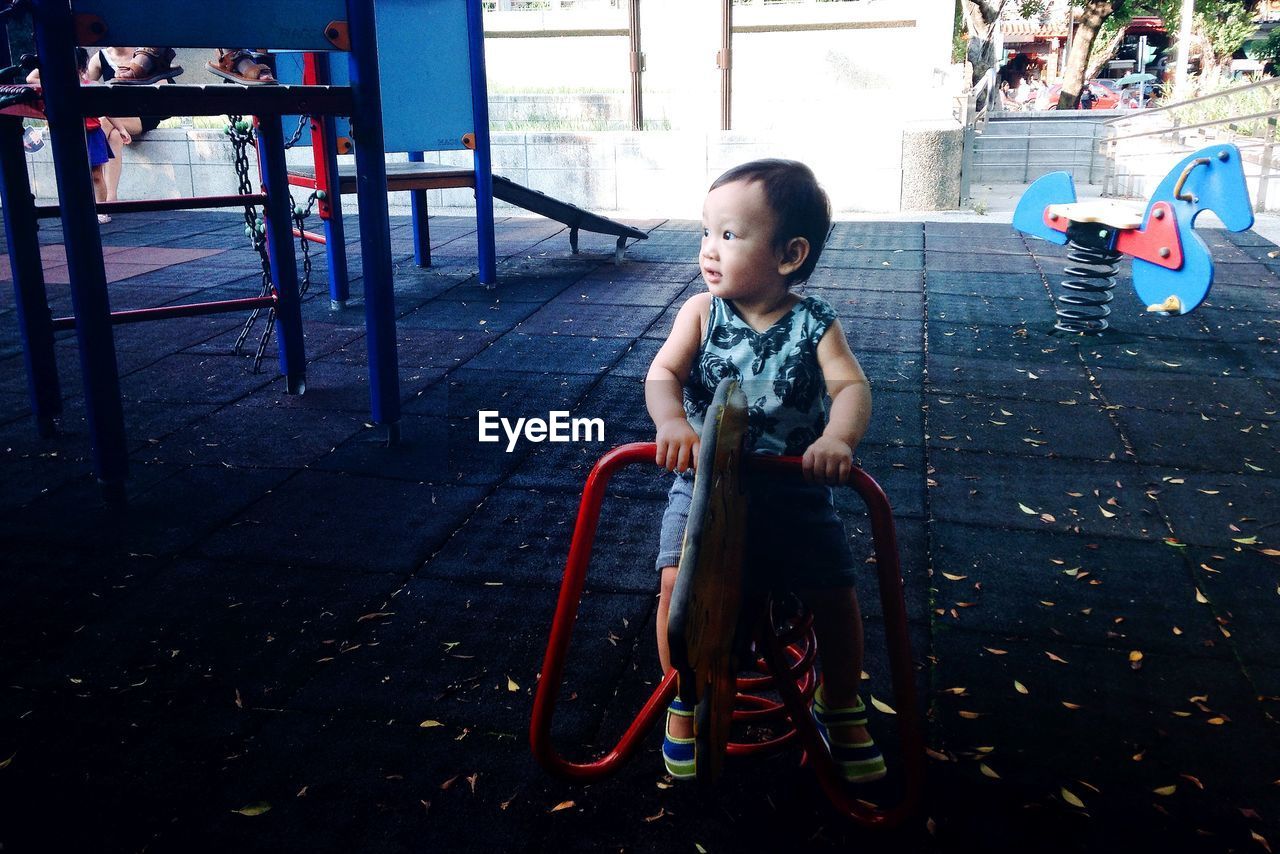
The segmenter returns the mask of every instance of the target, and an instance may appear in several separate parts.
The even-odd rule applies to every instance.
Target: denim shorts
[[[855,562],[844,526],[835,511],[831,487],[800,482],[792,478],[753,476],[747,482],[748,502],[746,529],[744,579],[749,592],[782,589],[799,590],[814,588],[853,586],[856,578]],[[656,568],[678,565],[693,492],[692,475],[677,475],[671,487],[662,523]]]

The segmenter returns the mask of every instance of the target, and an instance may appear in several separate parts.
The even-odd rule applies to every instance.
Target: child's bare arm
[[[822,436],[806,450],[802,461],[806,480],[828,484],[847,483],[853,463],[853,452],[868,428],[871,411],[871,398],[869,384],[859,364],[851,351],[839,322],[834,321],[818,345],[818,359],[832,402],[827,425]]]
[[[646,405],[657,430],[656,441],[657,446],[656,463],[671,471],[683,471],[696,465],[699,437],[688,423],[683,406],[683,388],[700,344],[703,324],[710,302],[710,294],[697,294],[686,301],[678,313],[671,332],[655,357],[646,377],[645,388]]]

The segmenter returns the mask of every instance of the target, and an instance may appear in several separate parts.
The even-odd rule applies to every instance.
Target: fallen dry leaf
[[[994,655],[1003,655],[1007,654],[1007,650],[993,648],[983,647],[986,651]]]
[[[567,800],[559,803],[550,809],[549,812],[552,813],[573,808],[577,804],[572,800]]]
[[[872,705],[881,712],[888,715],[896,715],[896,711],[890,706],[872,695],[871,698]]]
[[[441,722],[436,720],[423,720],[419,725],[420,728],[431,728],[444,726]]]
[[[966,710],[959,710],[958,715],[963,718],[971,720],[976,719],[982,716],[982,713]]]
[[[1014,687],[1017,692],[1025,695],[1030,693],[1024,684],[1017,680],[1013,680]]]
[[[1046,656],[1051,660],[1058,663],[1064,664],[1068,664],[1068,662],[1055,654],[1047,651],[1045,651]]]
[[[271,807],[270,803],[263,801],[255,804],[247,805],[238,809],[232,810],[231,812],[247,816],[258,816],[270,811]]]
[[[1085,804],[1073,793],[1064,787],[1060,787],[1060,792],[1063,799],[1065,801],[1072,806],[1083,809]]]
[[[998,773],[985,763],[979,761],[978,766],[980,771],[983,775],[993,779],[1001,779]]]
[[[1189,781],[1199,789],[1204,791],[1204,784],[1197,778],[1192,775],[1184,773],[1180,773],[1179,776]]]
[[[1171,784],[1171,785],[1160,787],[1152,790],[1156,795],[1167,796],[1174,794],[1177,788],[1176,784]]]

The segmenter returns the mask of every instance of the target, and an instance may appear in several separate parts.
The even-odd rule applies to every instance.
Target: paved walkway
[[[583,475],[606,446],[649,438],[640,381],[680,302],[699,289],[695,223],[653,220],[623,266],[608,263],[612,241],[585,237],[578,257],[555,223],[515,218],[498,226],[503,284],[495,294],[475,286],[473,226],[463,219],[434,219],[435,268],[413,267],[407,221],[394,221],[405,442],[385,449],[368,426],[361,306],[332,314],[321,282],[307,299],[308,394],[295,398],[233,349],[242,318],[224,315],[119,327],[117,338],[133,464],[127,513],[101,511],[90,476],[74,339],[59,341],[67,410],[60,438],[41,442],[30,423],[10,292],[0,306],[0,842],[8,850],[648,851],[841,850],[1260,850],[1280,844],[1278,490],[1280,486],[1280,303],[1274,245],[1256,234],[1206,233],[1220,272],[1211,303],[1186,319],[1149,318],[1122,279],[1112,333],[1092,340],[1049,335],[1061,252],[1017,236],[988,218],[840,222],[809,288],[835,304],[876,390],[873,425],[858,455],[894,503],[930,754],[928,800],[918,821],[887,835],[853,829],[834,816],[796,755],[737,765],[714,794],[663,781],[656,734],[615,778],[585,786],[551,779],[530,758],[525,731]],[[664,478],[639,470],[620,480],[607,503],[556,727],[562,751],[583,759],[614,743],[658,675],[652,639],[656,581],[651,570]],[[163,260],[163,269],[120,278],[110,289],[116,307],[254,294],[258,275],[236,214],[122,215],[103,230],[106,246]],[[606,420],[605,444],[501,446],[476,442],[477,410],[532,417],[558,408]],[[866,585],[869,693],[890,704],[876,596]],[[879,713],[871,730],[892,746],[893,717]],[[54,312],[69,310],[66,286],[52,284]],[[865,520],[845,497],[849,529],[865,532]],[[159,251],[217,251],[181,260]]]

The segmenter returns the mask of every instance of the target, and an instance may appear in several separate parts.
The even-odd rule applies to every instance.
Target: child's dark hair
[[[90,56],[88,52],[85,48],[77,46],[75,49],[77,68],[81,75],[87,73]]]
[[[831,214],[829,198],[808,166],[797,161],[778,159],[761,159],[736,166],[723,174],[711,185],[711,190],[736,182],[760,182],[768,204],[777,217],[778,223],[773,242],[774,251],[781,255],[790,239],[803,236],[809,244],[810,250],[804,264],[788,277],[787,286],[805,281],[815,268],[831,224]]]

